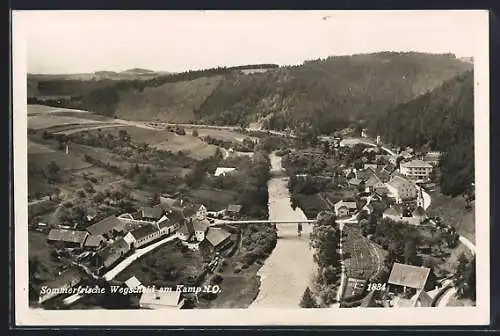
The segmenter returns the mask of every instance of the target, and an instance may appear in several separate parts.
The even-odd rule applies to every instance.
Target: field
[[[191,136],[189,132],[185,135],[177,135],[176,133],[165,130],[153,130],[141,128],[133,126],[128,126],[126,127],[121,127],[118,129],[102,129],[103,134],[104,133],[118,134],[119,130],[126,130],[133,140],[147,143],[152,147],[163,150],[167,150],[176,153],[180,151],[184,152],[186,155],[195,159],[203,159],[214,155],[217,147],[206,143],[196,137]]]
[[[54,152],[36,153],[28,153],[28,164],[33,165],[40,168],[44,168],[52,161],[56,162],[58,166],[62,169],[80,169],[92,166],[80,158],[76,156],[71,154],[67,154],[63,151],[52,151]]]
[[[471,242],[475,243],[475,213],[474,208],[468,212],[465,208],[465,201],[460,197],[451,198],[438,192],[430,192],[430,196],[433,198],[430,206],[427,211],[430,216],[439,216],[445,224],[449,224],[457,229],[458,233],[469,239]]]
[[[346,236],[343,241],[343,251],[345,259],[344,262],[347,276],[359,279],[368,279],[378,271],[379,266],[383,260],[379,260],[379,256],[375,248],[366,237],[362,235],[359,228],[346,225],[343,231]]]
[[[105,122],[103,121],[99,121],[77,117],[71,116],[63,116],[51,114],[46,114],[44,115],[37,115],[28,117],[28,128],[35,129],[43,129],[55,126],[63,125],[88,124],[95,124]]]
[[[32,141],[28,141],[28,154],[44,154],[53,153],[56,151],[55,150],[51,148],[38,143],[36,143]]]
[[[91,114],[91,112],[83,110],[72,109],[57,107],[48,106],[44,105],[29,104],[28,106],[27,104],[27,110],[28,116],[33,115],[45,114],[58,113],[56,114],[65,113],[80,113]]]
[[[115,278],[119,281],[125,281],[134,275],[145,285],[170,286],[174,286],[178,284],[188,284],[192,279],[197,277],[202,270],[203,262],[203,256],[197,251],[192,251],[188,250],[184,252],[177,246],[176,242],[171,242],[164,245],[134,262]]]
[[[247,136],[234,131],[214,129],[208,128],[185,128],[187,134],[191,134],[194,129],[198,130],[198,136],[202,137],[207,136],[217,139],[227,141],[237,141],[242,142]]]
[[[226,208],[228,204],[236,203],[239,197],[239,195],[236,191],[226,190],[221,191],[204,189],[191,190],[190,194],[197,200],[201,203],[205,205],[210,211],[219,211]]]

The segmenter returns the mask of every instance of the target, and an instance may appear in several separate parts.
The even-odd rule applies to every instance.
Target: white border
[[[86,310],[84,315],[79,311],[54,311],[36,310],[28,308],[27,271],[28,264],[27,235],[27,124],[26,101],[27,92],[26,77],[26,46],[24,38],[22,11],[13,12],[12,40],[13,44],[13,109],[15,224],[15,284],[15,321],[18,326],[45,325],[72,326],[77,325],[157,326],[248,325],[328,325],[361,326],[404,325],[485,325],[490,323],[490,294],[489,230],[490,226],[489,207],[489,70],[488,11],[473,10],[471,14],[471,22],[479,23],[475,59],[475,164],[476,186],[476,219],[477,289],[477,307],[413,308],[399,308],[389,309],[375,308],[353,309],[239,309],[175,310],[166,312],[138,310]]]

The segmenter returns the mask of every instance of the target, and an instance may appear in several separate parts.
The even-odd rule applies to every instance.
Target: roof
[[[206,219],[198,220],[200,219],[194,219],[193,222],[193,226],[195,231],[204,231],[210,226],[210,222]]]
[[[400,163],[400,166],[403,167],[413,167],[428,168],[432,168],[432,165],[426,162],[421,160],[416,159],[408,162],[404,162]]]
[[[51,229],[48,235],[47,239],[53,241],[59,241],[75,243],[83,243],[88,235],[88,232],[84,231],[69,230],[59,229]]]
[[[383,170],[388,173],[390,174],[391,173],[396,169],[396,166],[392,164],[389,163],[384,166],[383,166],[382,170]]]
[[[418,289],[424,288],[430,269],[426,267],[421,267],[405,264],[395,263],[393,265],[389,278],[388,283],[396,285],[408,287]]]
[[[433,299],[427,292],[422,289],[413,297],[412,296],[412,301],[414,304],[414,306],[427,307],[431,307],[432,305]],[[420,305],[416,305],[419,303],[420,303]]]
[[[177,199],[170,197],[160,196],[160,202],[168,207],[172,207],[176,205]]]
[[[346,207],[349,209],[357,209],[357,205],[356,202],[346,201],[341,200],[334,204],[334,207],[336,211],[342,207]]]
[[[349,180],[348,183],[354,185],[358,185],[363,181],[357,178],[353,178]]]
[[[60,288],[66,285],[71,284],[73,285],[81,281],[83,277],[82,272],[75,268],[70,268],[63,272],[54,279],[46,283],[45,285],[49,288],[55,289],[56,288]]]
[[[391,179],[388,183],[388,184],[396,189],[402,188],[403,187],[407,188],[409,184],[412,185],[412,183],[406,179],[400,176],[396,175],[391,178]]]
[[[378,184],[383,183],[381,179],[375,174],[372,174],[365,183],[366,186],[369,187],[373,187]]]
[[[176,307],[179,303],[181,292],[176,290],[168,291],[161,291],[157,290],[151,291],[149,290],[142,293],[139,304],[142,305],[154,305],[165,306],[165,308],[169,308]]]
[[[105,247],[97,252],[104,261],[105,265],[106,264],[106,260],[114,256],[127,253],[130,249],[130,247],[126,241],[122,238],[120,238],[111,244]]]
[[[125,284],[128,288],[133,289],[138,288],[136,287],[142,286],[141,282],[134,276],[132,276],[132,277],[125,281]]]
[[[377,170],[378,165],[376,164],[364,164],[364,169],[370,169],[374,171],[375,171],[376,168]]]
[[[229,206],[228,204],[227,210],[231,212],[240,212],[242,208],[242,206],[241,205],[231,204]]]
[[[237,169],[236,168],[228,167],[217,167],[215,171],[214,176],[218,176],[223,175],[225,174],[233,171]]]
[[[375,295],[374,297],[375,292],[376,291],[372,290],[361,300],[361,304],[360,307],[378,307],[378,306],[375,301]]]
[[[169,218],[165,218],[158,223],[158,227],[161,229],[165,227],[169,227],[175,224],[175,221],[173,221]]]
[[[369,179],[369,178],[375,174],[374,169],[370,168],[366,168],[364,169],[359,171],[357,175],[358,179],[365,181]]]
[[[213,246],[216,247],[219,245],[231,236],[231,234],[227,231],[221,228],[209,228],[205,239]]]
[[[101,243],[105,241],[105,238],[101,235],[89,235],[86,240],[84,246],[87,247],[96,247],[100,246]]]
[[[141,210],[141,216],[144,218],[151,218],[157,220],[158,220],[162,217],[164,213],[164,209],[160,206],[156,206],[154,207],[141,207],[140,212]]]
[[[100,235],[108,233],[113,231],[123,231],[124,229],[124,223],[121,221],[115,216],[108,216],[100,221],[86,228],[87,231],[92,235]]]
[[[130,232],[135,239],[137,240],[147,236],[157,231],[159,231],[152,225],[148,224],[134,230]]]
[[[426,214],[425,210],[420,206],[419,206],[412,212],[413,216],[425,216]]]

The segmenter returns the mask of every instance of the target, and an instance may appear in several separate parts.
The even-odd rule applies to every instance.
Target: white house
[[[196,217],[201,220],[206,218],[208,214],[207,208],[203,205],[201,205],[197,211],[196,213]]]
[[[182,307],[184,301],[181,297],[181,291],[171,290],[172,291],[160,290],[156,290],[152,291],[148,290],[143,292],[140,299],[139,304],[140,308],[145,309],[153,309],[157,310],[168,309],[178,309]]]
[[[225,176],[236,170],[236,168],[224,167],[218,167],[215,172],[214,175],[215,176]]]
[[[161,237],[162,236],[160,230],[156,227],[152,225],[145,225],[130,232],[129,233],[131,234],[135,241],[132,246],[136,247],[134,248],[139,248],[150,243],[151,242]]]
[[[400,163],[400,170],[401,174],[413,179],[424,180],[428,180],[433,170],[433,166],[429,163],[421,160],[412,160],[412,161]]]
[[[168,235],[171,234],[179,229],[179,223],[171,220],[169,218],[165,217],[156,224],[160,233],[160,236]]]

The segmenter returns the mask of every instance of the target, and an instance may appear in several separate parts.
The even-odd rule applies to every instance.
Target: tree
[[[317,308],[317,305],[314,299],[311,291],[309,287],[308,286],[305,290],[300,303],[300,307],[303,308]]]
[[[192,136],[194,137],[198,137],[199,136],[198,131],[196,128],[192,130]]]
[[[46,175],[50,183],[52,183],[60,181],[60,168],[55,161],[52,161],[47,165],[46,170]]]
[[[454,284],[458,289],[458,293],[460,297],[465,298],[469,298],[475,301],[476,295],[476,272],[475,257],[469,261],[463,252],[459,257],[457,266],[454,278]]]

